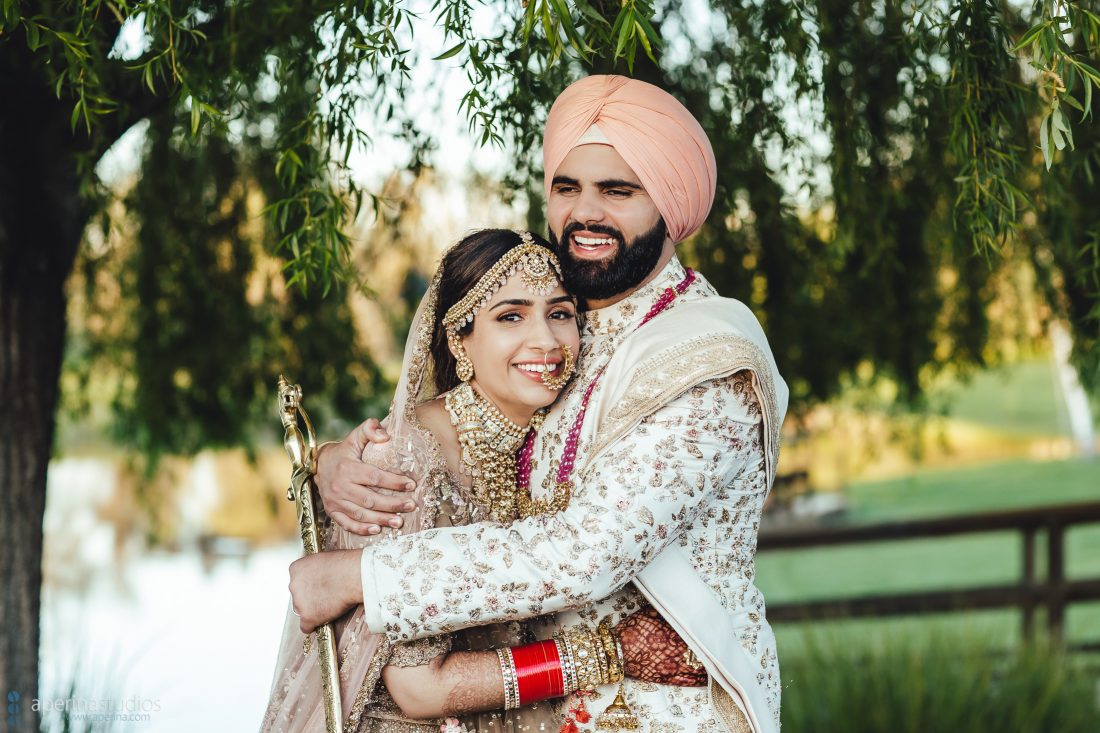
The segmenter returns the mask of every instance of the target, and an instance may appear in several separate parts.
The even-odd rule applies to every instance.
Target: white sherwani
[[[578,376],[549,414],[535,447],[531,486],[536,498],[551,491],[566,438],[578,410],[584,390],[601,368],[608,366],[593,395],[578,447],[573,496],[566,510],[506,525],[488,523],[427,531],[366,548],[362,564],[366,620],[372,631],[387,633],[393,640],[408,640],[488,623],[553,614],[545,619],[546,637],[563,624],[593,623],[610,614],[616,622],[650,598],[722,682],[709,688],[678,688],[626,680],[626,698],[647,732],[745,730],[742,714],[729,712],[730,696],[758,732],[778,729],[780,687],[774,636],[764,617],[764,600],[753,582],[757,534],[764,501],[773,479],[786,394],[758,325],[745,306],[721,297],[701,277],[666,311],[639,329],[638,325],[661,292],[683,280],[685,272],[675,257],[653,281],[613,306],[586,313]],[[610,686],[588,704],[594,719],[584,728],[595,730],[595,717],[615,696]],[[685,607],[682,597],[690,588],[701,594]]]

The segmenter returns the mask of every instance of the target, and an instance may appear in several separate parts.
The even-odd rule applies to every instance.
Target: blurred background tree
[[[365,209],[386,225],[385,202],[348,175],[353,154],[372,150],[362,121],[377,120],[407,144],[406,168],[416,177],[431,162],[437,134],[407,112],[413,63],[460,65],[468,79],[462,102],[472,133],[515,158],[502,198],[526,209],[530,226],[543,228],[539,137],[548,104],[570,80],[587,73],[628,73],[662,85],[683,100],[709,131],[719,163],[719,191],[708,223],[682,250],[726,294],[746,300],[760,316],[792,387],[795,414],[851,385],[888,384],[904,404],[917,404],[937,374],[992,364],[1028,334],[1000,331],[988,311],[997,294],[1013,287],[1021,262],[1032,268],[1043,294],[1041,319],[1068,322],[1078,374],[1095,395],[1100,385],[1100,217],[1092,202],[1100,139],[1090,121],[1100,21],[1093,4],[1040,2],[1029,8],[987,1],[770,3],[529,0],[525,3],[448,0],[414,6],[403,2],[237,2],[92,0],[62,5],[1,0],[0,25],[0,402],[0,477],[0,573],[8,584],[0,603],[0,689],[35,690],[45,477],[55,430],[59,375],[66,346],[66,281],[76,267],[83,285],[79,325],[65,358],[86,391],[108,385],[115,438],[151,459],[213,446],[250,445],[268,420],[271,381],[280,368],[299,380],[324,413],[351,420],[386,403],[384,380],[352,326],[347,299],[360,287],[346,226]],[[102,183],[96,167],[113,144],[137,125],[144,125],[140,173],[120,199]],[[418,298],[428,262],[405,278],[407,298]]]

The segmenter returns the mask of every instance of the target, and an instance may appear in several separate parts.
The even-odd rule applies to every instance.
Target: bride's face
[[[517,274],[512,276],[476,314],[472,332],[461,340],[474,368],[473,385],[508,417],[519,424],[525,424],[536,410],[553,402],[559,393],[543,384],[540,373],[545,368],[551,368],[554,377],[563,371],[562,345],[568,346],[575,358],[579,351],[579,334],[574,300],[560,285],[547,296],[532,295]]]

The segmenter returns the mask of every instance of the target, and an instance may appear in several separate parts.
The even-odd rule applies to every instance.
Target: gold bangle
[[[504,710],[511,710],[519,708],[518,677],[510,647],[496,648],[502,673],[504,693]]]
[[[573,661],[576,674],[577,690],[595,690],[602,682],[600,670],[599,653],[592,632],[583,627],[575,627],[563,630],[561,634],[562,641],[568,648],[568,653]]]
[[[589,642],[595,662],[595,666],[599,681],[598,684],[602,685],[607,683],[608,676],[606,655],[603,650],[599,636],[595,630],[588,630]]]
[[[605,618],[596,628],[607,663],[608,674],[607,683],[615,683],[623,680],[623,661],[621,652],[612,633],[609,618]]]
[[[591,632],[593,639],[593,645],[596,651],[596,654],[600,669],[600,674],[601,684],[608,684],[610,680],[610,661],[604,647],[603,642],[598,630],[594,630]]]
[[[567,696],[578,690],[576,666],[571,653],[571,647],[559,636],[553,637],[562,669],[563,683],[563,694]]]

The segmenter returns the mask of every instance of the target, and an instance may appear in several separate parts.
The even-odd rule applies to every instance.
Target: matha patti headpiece
[[[510,250],[486,272],[474,287],[445,314],[443,324],[449,330],[457,330],[472,321],[479,310],[486,305],[511,276],[518,273],[525,288],[536,295],[545,296],[557,289],[561,276],[561,267],[555,255],[545,247],[535,244],[529,231],[517,231],[522,243]]]

